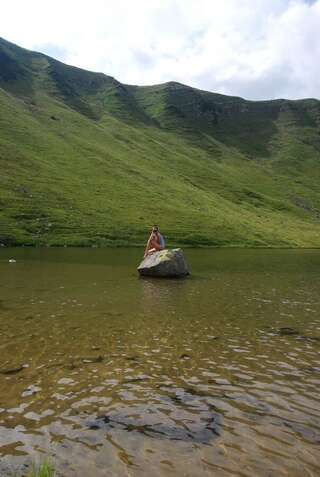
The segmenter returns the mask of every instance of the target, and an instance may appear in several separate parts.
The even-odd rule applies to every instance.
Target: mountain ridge
[[[238,246],[320,246],[320,192],[318,184],[320,177],[320,101],[316,99],[290,100],[285,99],[254,101],[204,91],[175,82],[149,86],[126,85],[103,73],[90,72],[60,62],[45,55],[26,50],[0,38],[0,164],[4,173],[0,179],[0,242],[7,244],[52,245],[117,245],[142,243],[146,228],[154,222],[160,222],[172,242],[187,245]]]

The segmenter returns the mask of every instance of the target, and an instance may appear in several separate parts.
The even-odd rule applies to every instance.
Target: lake
[[[136,272],[141,256],[141,249],[56,249],[2,248],[0,252],[0,476],[26,475],[34,464],[47,458],[56,466],[57,474],[69,477],[266,476],[286,476],[295,477],[320,475],[319,449],[320,433],[320,250],[184,250],[192,272],[189,278],[177,280],[139,279]]]

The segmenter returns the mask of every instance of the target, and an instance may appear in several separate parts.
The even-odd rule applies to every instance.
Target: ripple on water
[[[127,277],[131,268],[124,264],[123,252],[113,251],[107,260],[114,261],[115,255],[121,266],[109,268],[104,254],[97,265],[87,262],[80,251],[76,261],[58,266],[58,262],[31,262],[24,267],[6,272],[6,281],[1,283],[6,295],[0,303],[1,362],[0,371],[0,475],[10,477],[15,469],[19,477],[27,472],[25,466],[44,455],[51,457],[61,475],[72,477],[91,475],[97,477],[130,475],[134,477],[203,476],[243,475],[249,477],[320,475],[318,456],[320,429],[319,286],[309,266],[294,272],[297,261],[290,259],[290,273],[282,270],[276,259],[267,276],[257,269],[248,270],[248,258],[241,262],[241,269],[233,270],[242,252],[217,272],[215,259],[204,266],[203,277],[183,282],[143,282]]]

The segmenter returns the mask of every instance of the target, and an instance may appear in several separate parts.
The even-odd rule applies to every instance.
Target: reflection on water
[[[193,274],[185,280],[168,280],[138,279],[135,268],[140,258],[137,250],[53,250],[6,249],[0,251],[0,476],[24,475],[31,464],[48,456],[55,464],[59,475],[70,476],[243,476],[320,476],[318,453],[320,441],[319,375],[320,369],[320,293],[319,279],[320,251],[187,250],[187,255]],[[8,263],[13,256],[17,263]]]

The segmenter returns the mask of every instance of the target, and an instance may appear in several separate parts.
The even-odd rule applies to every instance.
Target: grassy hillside
[[[0,243],[38,245],[114,245],[143,243],[150,224],[159,223],[170,244],[229,246],[261,246],[320,247],[320,102],[312,99],[296,101],[281,100],[256,102],[205,92],[176,83],[142,87],[124,85],[111,77],[68,66],[39,53],[30,52],[0,39]]]

